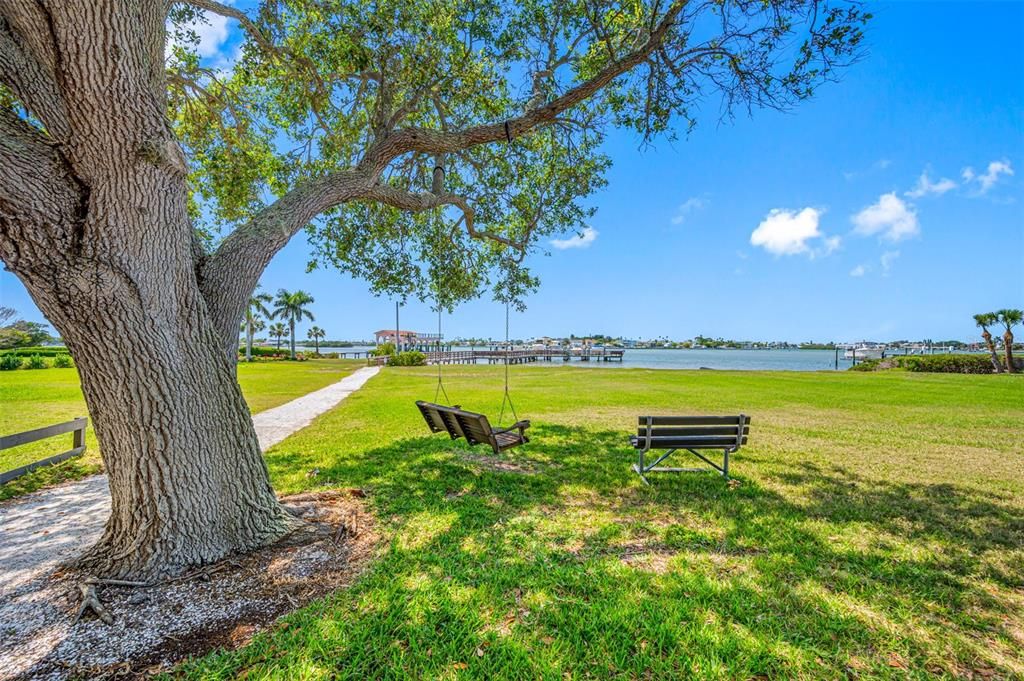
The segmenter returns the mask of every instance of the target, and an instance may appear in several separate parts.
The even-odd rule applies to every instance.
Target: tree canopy
[[[502,298],[518,299],[536,283],[521,262],[551,234],[582,229],[594,211],[586,199],[603,186],[610,162],[600,147],[611,127],[634,130],[642,144],[688,131],[701,117],[724,118],[759,107],[784,109],[807,97],[859,56],[867,14],[856,3],[791,0],[610,1],[602,0],[458,0],[443,3],[414,0],[266,0],[249,14],[211,0],[175,3],[169,20],[168,77],[170,115],[189,162],[194,215],[211,250],[251,247],[267,260],[275,251],[253,243],[262,223],[281,225],[274,209],[287,209],[303,218],[316,253],[310,267],[328,264],[368,280],[375,291],[399,296],[429,292],[446,307],[480,293],[490,282]],[[238,19],[248,36],[232,69],[212,70],[198,57],[195,23],[204,21],[204,11]],[[331,200],[339,185],[370,181],[341,201]]]

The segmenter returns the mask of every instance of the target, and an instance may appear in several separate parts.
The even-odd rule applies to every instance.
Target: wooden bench
[[[686,450],[709,465],[727,479],[729,475],[729,455],[747,443],[751,417],[740,414],[735,416],[639,416],[637,434],[630,436],[630,443],[638,452],[638,462],[631,467],[649,484],[646,474],[652,472],[673,472],[706,471],[706,467],[692,468],[676,468],[658,466],[679,449]],[[723,461],[720,465],[706,457],[697,450],[722,449]],[[653,450],[664,451],[651,463],[647,463],[647,454]]]
[[[528,420],[519,421],[508,428],[493,428],[485,415],[464,410],[456,406],[450,407],[417,400],[416,405],[428,426],[432,432],[447,432],[453,441],[463,436],[469,445],[485,444],[490,445],[496,455],[503,451],[530,441],[525,434],[525,430],[531,425]]]

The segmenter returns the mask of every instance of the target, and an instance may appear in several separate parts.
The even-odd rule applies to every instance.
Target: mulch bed
[[[168,670],[181,660],[219,648],[240,647],[281,616],[335,590],[350,585],[374,555],[379,539],[372,516],[366,511],[361,490],[315,492],[283,498],[282,502],[309,523],[307,528],[262,551],[227,559],[155,586],[133,587],[100,584],[96,587],[101,604],[114,616],[114,624],[105,624],[89,612],[77,623],[74,619],[82,599],[79,587],[88,576],[68,570],[54,572],[42,588],[26,597],[25,622],[4,623],[0,679],[133,678]]]

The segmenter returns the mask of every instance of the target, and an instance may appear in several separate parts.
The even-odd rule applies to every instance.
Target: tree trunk
[[[1012,351],[1014,339],[1012,332],[1008,329],[1003,335],[1004,347],[1004,352],[1006,363],[1006,371],[1010,373],[1016,373]]]
[[[187,324],[153,337],[146,328],[118,321],[109,341],[97,334],[87,338],[76,328],[70,340],[110,481],[113,508],[102,538],[81,560],[83,565],[100,574],[122,577],[171,575],[189,566],[210,563],[231,553],[255,549],[279,538],[291,527],[273,492],[248,411],[230,364],[213,336]]]
[[[254,330],[253,327],[253,320],[251,311],[246,311],[246,362],[252,362],[252,350]]]
[[[295,360],[296,356],[295,345],[295,323],[294,319],[289,319],[290,341],[290,355],[292,360]]]
[[[986,329],[984,329],[982,335],[990,354],[990,358],[993,365],[994,373],[1002,373],[1002,366],[1000,361],[990,332]]]
[[[187,210],[186,163],[165,119],[164,48],[165,3],[96,3],[5,3],[5,12],[39,13],[53,57],[47,64],[60,71],[54,85],[72,105],[59,110],[48,127],[57,134],[71,130],[64,145],[40,144],[39,135],[17,121],[2,121],[18,135],[0,140],[0,255],[62,337],[75,361],[109,481],[112,509],[102,537],[80,560],[93,574],[124,578],[157,578],[273,542],[289,531],[295,523],[276,500],[245,401],[236,380],[237,332],[250,291],[231,294],[232,319],[215,318],[209,310],[225,300],[205,298],[197,273],[203,260]],[[35,165],[33,173],[21,172],[25,164]]]
[[[315,349],[315,353],[318,355],[320,354],[319,351],[318,337],[316,335],[314,338]]]

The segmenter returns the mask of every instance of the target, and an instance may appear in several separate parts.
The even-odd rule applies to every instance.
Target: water
[[[557,366],[565,364],[575,367],[592,368],[697,369],[787,371],[816,371],[835,370],[835,350],[771,349],[767,350],[719,349],[627,349],[622,362],[589,361],[585,362],[575,359],[564,363],[559,357],[550,361],[540,361],[532,366]],[[361,345],[347,348],[322,348],[322,352],[366,352],[374,347]],[[840,350],[838,368],[845,371],[853,362],[842,357],[844,351]],[[463,346],[456,346],[455,351],[471,349]],[[490,347],[477,346],[480,351]]]
[[[610,368],[697,369],[705,368],[723,370],[771,370],[814,371],[835,369],[835,350],[788,350],[782,349],[754,350],[732,349],[628,349],[625,354],[622,362],[590,362],[570,361],[573,366]],[[851,360],[844,360],[840,350],[839,369],[844,370],[851,366]]]

